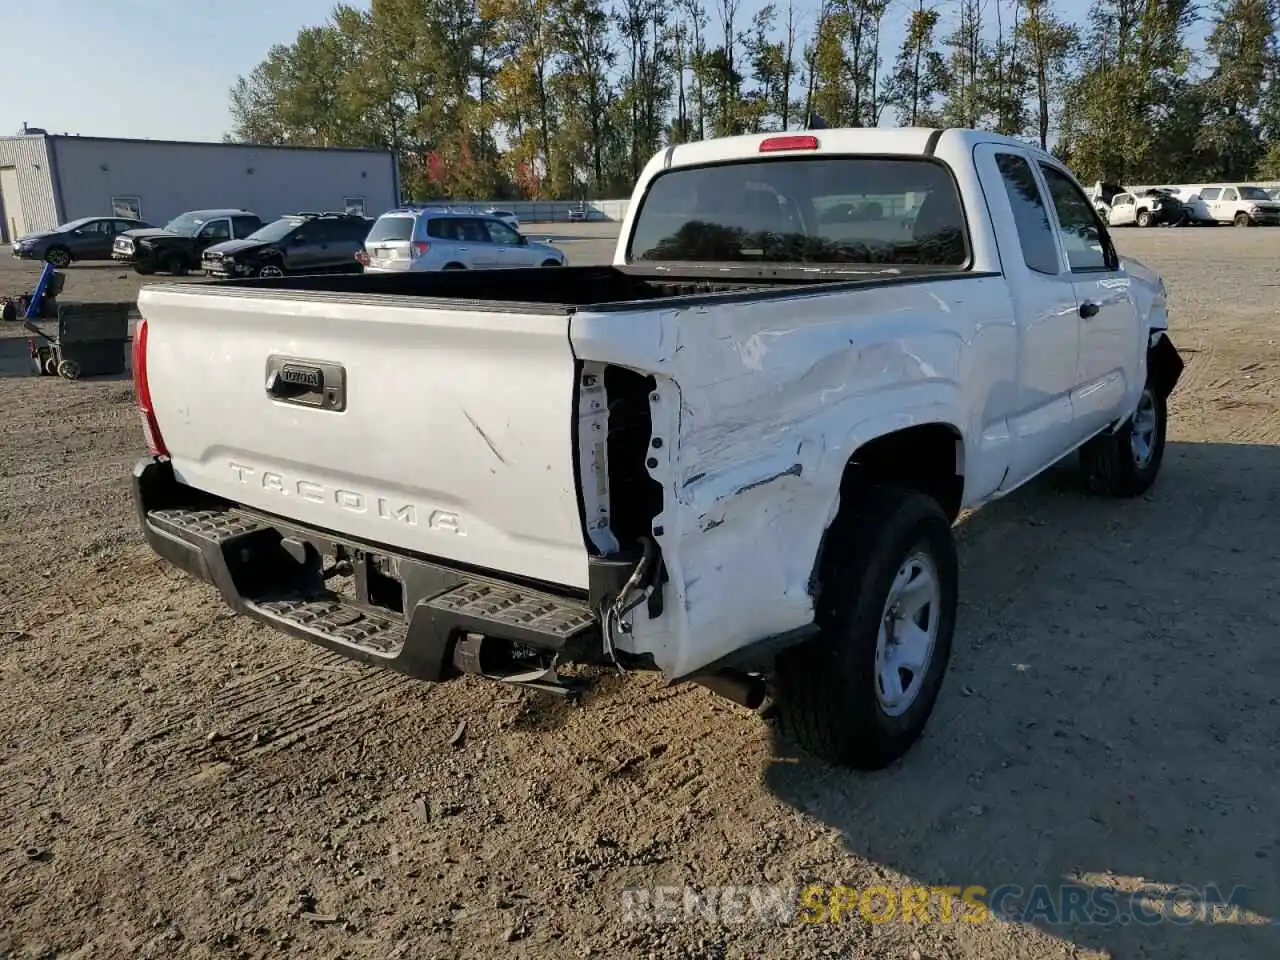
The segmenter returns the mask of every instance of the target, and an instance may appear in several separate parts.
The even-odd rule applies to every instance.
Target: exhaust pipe
[[[763,678],[735,671],[724,670],[713,673],[697,675],[690,679],[719,695],[751,710],[758,710],[765,700],[766,688]]]

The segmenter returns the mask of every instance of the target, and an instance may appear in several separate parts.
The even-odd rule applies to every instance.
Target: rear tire
[[[1136,219],[1137,226],[1143,228],[1151,226],[1152,217],[1150,212],[1146,210],[1143,210],[1138,212]]]
[[[1091,492],[1101,495],[1120,498],[1132,498],[1145,493],[1153,484],[1160,470],[1165,449],[1167,404],[1166,399],[1148,380],[1132,418],[1116,432],[1099,435],[1085,444],[1080,450],[1080,462],[1086,485]]]
[[[881,770],[905,754],[922,734],[938,696],[950,656],[958,590],[958,564],[951,524],[936,501],[914,490],[875,485],[860,491],[851,507],[838,517],[828,534],[817,620],[821,631],[817,638],[783,652],[778,658],[774,680],[777,714],[784,734],[813,755],[832,763],[863,770]]]
[[[445,271],[460,270],[465,270],[466,268],[463,264],[457,263],[448,263],[441,269]]]

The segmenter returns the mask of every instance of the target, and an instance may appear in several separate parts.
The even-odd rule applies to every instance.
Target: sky
[[[334,4],[326,0],[61,0],[54,4],[0,0],[0,38],[4,38],[5,81],[0,91],[0,136],[18,132],[24,122],[54,133],[157,139],[219,140],[231,128],[228,93],[237,76],[249,73],[275,43],[290,43],[302,27],[325,22]],[[882,40],[885,69],[890,67],[902,38],[901,25],[915,0],[892,0]],[[1063,16],[1083,17],[1089,0],[1059,0],[1058,9]],[[764,0],[743,0],[739,22],[745,27]],[[817,0],[795,0],[808,32]],[[371,0],[350,0],[352,5],[367,9]],[[952,3],[942,0],[944,15]]]

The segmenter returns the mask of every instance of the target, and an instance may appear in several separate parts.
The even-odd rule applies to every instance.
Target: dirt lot
[[[1165,271],[1174,305],[1173,334],[1189,365],[1175,398],[1165,471],[1150,496],[1126,504],[1081,495],[1064,469],[962,523],[963,601],[952,670],[927,736],[898,768],[868,777],[833,770],[797,755],[758,718],[696,687],[665,688],[649,677],[610,681],[578,709],[469,680],[435,688],[364,668],[228,615],[213,592],[162,565],[139,541],[126,487],[130,466],[144,451],[127,381],[67,382],[21,376],[12,361],[0,389],[0,957],[432,957],[935,958],[1267,958],[1280,953],[1280,802],[1280,607],[1277,603],[1280,331],[1274,232],[1224,229],[1121,231],[1120,246]],[[713,923],[698,915],[664,926],[623,922],[623,887],[671,885],[910,884],[1058,889],[1071,880],[1094,892],[1170,885],[1240,887],[1246,909],[1228,924],[1195,912],[1177,922],[1089,924],[1042,914],[1031,923],[871,923],[855,911],[837,925]],[[71,267],[64,299],[132,299],[137,279],[112,267]],[[574,262],[598,259],[607,242],[567,240]],[[0,264],[0,292],[20,285],[18,269]],[[301,895],[311,909],[334,923],[299,916]]]

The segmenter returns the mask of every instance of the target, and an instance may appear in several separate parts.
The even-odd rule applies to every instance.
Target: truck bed
[[[974,276],[973,272],[951,268],[900,268],[824,269],[801,273],[796,267],[736,265],[731,275],[722,265],[700,268],[674,264],[672,268],[593,266],[536,269],[294,276],[283,278],[210,281],[200,285],[201,291],[268,296],[286,295],[291,299],[323,299],[327,301],[374,296],[423,298],[425,306],[445,309],[492,310],[564,314],[580,309],[603,310],[669,298],[715,297],[719,301],[739,295],[786,295],[800,289],[845,287]]]

